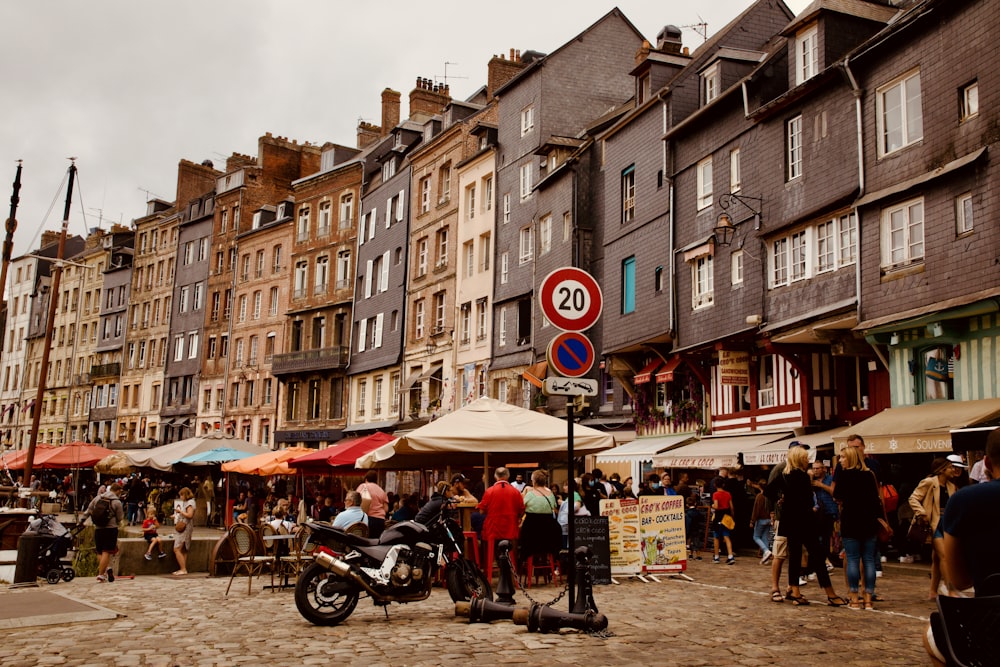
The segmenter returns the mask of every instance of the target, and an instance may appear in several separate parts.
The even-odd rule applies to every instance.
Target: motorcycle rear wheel
[[[481,599],[493,601],[493,590],[484,573],[472,562],[464,557],[447,565],[445,574],[448,592],[454,602],[470,600],[474,596]]]
[[[297,609],[304,618],[315,625],[324,626],[334,626],[346,620],[354,610],[359,599],[359,590],[357,586],[330,571],[316,562],[306,568],[299,577],[295,589],[295,601]]]

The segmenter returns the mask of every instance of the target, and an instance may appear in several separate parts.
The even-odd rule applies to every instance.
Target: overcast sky
[[[703,42],[694,25],[705,22],[710,36],[748,7],[751,0],[622,0],[617,3],[594,0],[506,0],[499,5],[445,0],[430,4],[388,0],[172,0],[168,2],[137,2],[133,0],[33,0],[0,4],[0,217],[7,218],[17,159],[24,161],[14,256],[36,249],[42,228],[58,230],[63,213],[67,156],[77,157],[79,188],[74,191],[69,232],[84,235],[89,228],[144,216],[147,195],[174,200],[178,160],[212,160],[219,169],[232,152],[256,155],[258,138],[266,132],[320,145],[328,141],[354,146],[358,119],[380,123],[380,93],[387,86],[403,93],[404,103],[418,76],[450,83],[452,96],[463,100],[484,84],[489,57],[514,49],[552,52],[617,5],[651,43],[665,24],[682,26],[684,45],[694,49]],[[802,12],[809,0],[785,0],[792,12]]]

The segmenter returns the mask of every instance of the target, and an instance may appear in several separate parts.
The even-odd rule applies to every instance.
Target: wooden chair
[[[238,572],[245,571],[248,577],[248,594],[252,593],[252,579],[254,575],[259,575],[267,564],[266,558],[258,555],[260,543],[257,533],[247,524],[238,523],[233,525],[230,530],[229,536],[232,542],[232,548],[236,556],[232,573],[224,595],[228,595],[233,580]]]
[[[354,535],[367,538],[369,535],[369,528],[365,523],[358,521],[346,528],[344,532]]]
[[[284,581],[282,585],[287,585],[288,579],[299,575],[309,561],[310,555],[304,552],[304,543],[306,536],[305,528],[303,526],[295,535],[290,544],[289,553],[279,556],[279,568]]]
[[[263,550],[262,562],[266,563],[271,575],[271,589],[273,592],[275,571],[279,569],[280,565],[277,542],[266,538],[279,534],[270,524],[266,523],[261,526],[260,534]],[[261,569],[262,572],[264,566]]]

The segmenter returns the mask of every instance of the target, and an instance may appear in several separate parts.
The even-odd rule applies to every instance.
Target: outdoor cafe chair
[[[235,562],[225,595],[228,594],[234,578],[241,571],[246,572],[248,579],[248,594],[252,593],[252,577],[260,574],[267,565],[267,558],[258,554],[259,539],[256,532],[247,524],[237,523],[230,528],[230,538],[232,542],[232,548],[235,555]]]

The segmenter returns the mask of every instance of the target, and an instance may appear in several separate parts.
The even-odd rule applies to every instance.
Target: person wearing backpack
[[[117,545],[119,523],[124,520],[124,510],[120,497],[122,486],[116,482],[94,498],[88,506],[84,514],[84,522],[88,516],[95,527],[94,536],[95,550],[99,557],[98,570],[100,574],[97,577],[98,582],[113,582],[115,577],[110,562],[111,556],[119,551]]]

